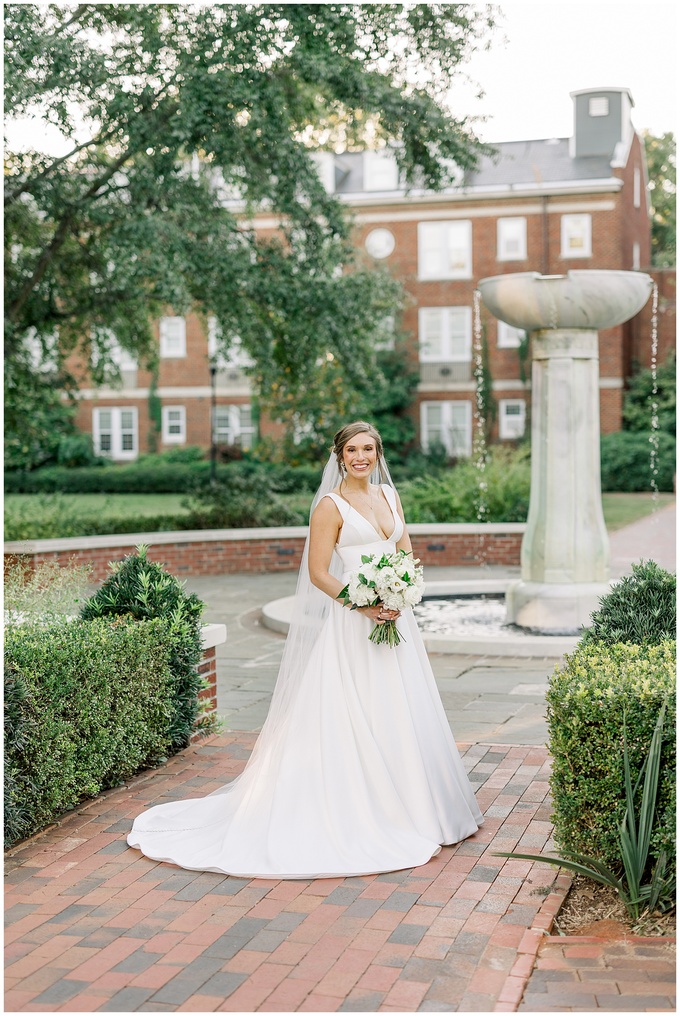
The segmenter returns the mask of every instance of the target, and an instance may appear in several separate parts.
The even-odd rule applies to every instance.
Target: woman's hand
[[[381,624],[387,621],[395,621],[402,613],[398,610],[387,609],[384,605],[378,604],[376,605],[357,608],[361,613],[370,618],[373,622]]]

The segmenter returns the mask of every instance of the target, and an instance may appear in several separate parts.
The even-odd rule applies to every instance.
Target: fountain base
[[[510,583],[506,591],[506,623],[513,624],[549,635],[565,635],[578,634],[583,626],[588,626],[592,612],[598,609],[600,599],[610,591],[610,583],[544,583],[519,580]]]

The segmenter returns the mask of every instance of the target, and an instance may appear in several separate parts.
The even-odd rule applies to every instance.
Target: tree
[[[675,266],[676,261],[676,146],[674,134],[669,132],[657,136],[646,130],[643,135],[647,159],[650,197],[652,208],[652,265],[659,267]]]
[[[338,201],[325,193],[312,156],[318,148],[392,143],[405,180],[437,189],[447,181],[453,166],[472,167],[481,148],[466,117],[451,116],[444,106],[444,93],[466,57],[494,25],[492,9],[463,4],[16,4],[5,6],[5,76],[7,117],[33,115],[58,127],[73,147],[59,158],[33,150],[6,154],[6,363],[20,362],[27,335],[58,334],[57,360],[63,377],[65,359],[77,348],[88,362],[94,352],[94,381],[111,368],[110,337],[143,360],[153,358],[152,320],[168,310],[214,313],[220,322],[224,353],[237,335],[253,360],[252,379],[263,406],[281,414],[288,399],[309,389],[330,352],[342,366],[345,385],[358,384],[375,366],[372,349],[377,327],[399,302],[400,288],[395,280],[354,263],[349,224]],[[243,227],[243,217],[265,207],[282,223],[274,236],[264,238]]]

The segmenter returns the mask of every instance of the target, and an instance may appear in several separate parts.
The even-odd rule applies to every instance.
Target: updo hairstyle
[[[335,453],[340,473],[344,475],[343,451],[346,444],[360,433],[367,433],[375,442],[381,480],[385,478],[381,462],[383,455],[383,446],[381,436],[375,427],[366,421],[355,421],[343,427],[334,435],[332,451]]]

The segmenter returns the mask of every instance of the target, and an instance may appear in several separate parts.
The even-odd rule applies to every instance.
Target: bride
[[[364,554],[412,550],[398,496],[390,481],[378,432],[363,420],[343,427],[335,436],[332,453],[312,505],[309,536],[302,559],[292,620],[269,713],[245,770],[238,778],[208,796],[154,806],[136,818],[127,842],[151,858],[188,868],[249,877],[307,878],[369,874],[423,865],[446,844],[453,844],[473,834],[483,820],[454,741],[412,611],[395,612],[376,605],[350,610],[336,599]],[[403,641],[395,648],[371,643],[368,637],[374,623],[397,618]]]

